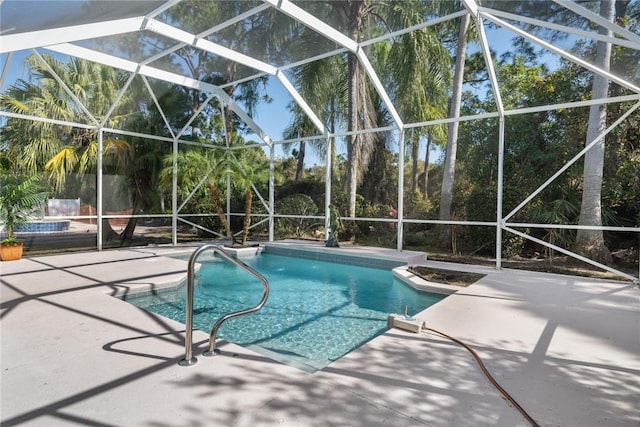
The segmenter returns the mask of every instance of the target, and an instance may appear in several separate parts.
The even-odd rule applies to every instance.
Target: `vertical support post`
[[[502,211],[503,207],[503,189],[504,155],[504,143],[505,121],[505,116],[501,114],[499,121],[499,135],[498,158],[498,176],[496,201],[497,205],[496,220],[496,268],[501,270],[502,242],[502,234],[504,223]]]
[[[492,56],[482,18],[478,11],[478,6],[476,2],[471,0],[463,0],[465,6],[476,19],[476,27],[478,31],[478,36],[485,61],[495,100],[500,119],[499,126],[498,173],[497,193],[496,234],[496,268],[501,269],[502,237],[502,232],[504,228],[504,219],[502,218],[503,192],[504,136],[504,129],[505,111]]]
[[[178,156],[178,138],[174,136],[173,143],[173,157],[172,161],[173,165],[172,178],[172,200],[171,204],[172,208],[172,244],[177,246],[177,227],[178,209],[177,205],[178,201],[177,191],[178,171],[178,164],[177,160]]]
[[[229,131],[227,127],[227,113],[223,99],[219,97],[220,105],[220,109],[222,117],[223,132],[225,139],[225,150],[229,150],[230,144],[230,136],[228,133]],[[227,173],[226,180],[226,217],[229,227],[231,223],[230,219],[231,205],[230,177]],[[232,236],[228,235],[227,237],[233,241]]]
[[[404,169],[405,147],[405,130],[402,128],[399,135],[399,148],[398,171],[398,183],[397,206],[398,204],[397,213],[397,250],[402,252],[403,246],[403,224],[402,217],[403,219],[404,201],[403,193],[404,185]]]
[[[227,173],[226,178],[226,212],[227,222],[231,228],[231,179],[230,174]],[[233,240],[231,235],[228,236],[228,238]],[[230,232],[233,233],[233,231]]]
[[[268,236],[269,243],[274,241],[274,184],[274,179],[275,167],[274,163],[275,159],[275,146],[271,145],[270,149],[269,178],[268,190],[269,206]]]
[[[332,160],[333,148],[331,143],[331,139],[327,133],[326,138],[327,144],[325,180],[325,219],[324,223],[325,233],[325,241],[329,240],[330,216],[330,210],[329,206],[331,203],[331,191],[332,185],[331,178]]]
[[[102,221],[103,205],[103,131],[100,127],[98,131],[97,167],[96,176],[96,198],[97,220],[97,250],[100,251],[103,249],[103,225]]]

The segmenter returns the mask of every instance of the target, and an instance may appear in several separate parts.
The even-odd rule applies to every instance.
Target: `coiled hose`
[[[473,348],[461,341],[442,332],[435,329],[423,326],[421,331],[430,331],[446,338],[460,345],[469,351],[477,361],[482,371],[491,383],[522,415],[531,425],[533,427],[539,427],[539,425],[515,400],[493,377],[487,369],[480,357]]]

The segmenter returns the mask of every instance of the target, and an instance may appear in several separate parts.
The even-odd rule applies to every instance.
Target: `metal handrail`
[[[197,362],[197,358],[193,356],[192,349],[193,337],[193,303],[195,268],[195,262],[198,256],[207,249],[211,249],[223,258],[235,264],[249,273],[261,281],[263,285],[263,295],[260,301],[255,307],[227,314],[219,318],[211,330],[209,341],[209,349],[202,354],[205,356],[211,356],[221,353],[215,346],[215,341],[218,329],[226,320],[255,312],[261,309],[266,303],[269,293],[269,285],[267,279],[261,274],[240,260],[230,255],[218,245],[210,244],[199,248],[190,256],[188,267],[187,290],[187,297],[185,339],[185,358],[179,362],[179,366],[191,366]]]

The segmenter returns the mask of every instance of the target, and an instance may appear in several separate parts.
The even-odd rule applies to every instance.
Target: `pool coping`
[[[405,252],[388,259],[388,254],[357,253],[360,247],[350,247],[346,250],[322,246],[288,242],[271,242],[249,247],[221,247],[232,256],[239,258],[254,256],[264,253],[268,253],[337,263],[390,270],[395,278],[416,290],[444,295],[450,295],[464,288],[441,283],[428,281],[410,272],[409,267],[413,265],[420,265],[426,258],[426,254],[417,252]],[[150,295],[156,295],[166,292],[170,292],[186,284],[187,273],[182,276],[166,278],[153,284],[137,284],[123,283],[120,289],[108,293],[110,296],[125,300],[130,297],[140,297]],[[185,255],[191,253],[185,249],[175,251],[173,255]],[[200,264],[196,263],[196,271],[200,268]],[[210,254],[203,253],[204,259]],[[171,258],[171,254],[164,255]]]
[[[308,242],[301,243],[298,241],[280,241],[264,243],[265,252],[286,255],[295,253],[297,257],[347,264],[357,265],[365,267],[388,269],[392,269],[407,264],[417,264],[426,260],[426,253],[413,251],[397,251],[389,249],[379,248],[373,249],[369,247],[364,247],[346,244],[342,244],[339,248],[333,247],[327,247],[321,242]]]

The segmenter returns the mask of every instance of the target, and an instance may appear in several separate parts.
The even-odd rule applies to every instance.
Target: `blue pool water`
[[[264,275],[270,283],[269,300],[259,312],[227,321],[219,330],[218,337],[249,348],[261,354],[310,372],[320,369],[385,331],[388,313],[404,313],[406,307],[409,314],[414,314],[441,300],[443,296],[417,291],[394,278],[392,271],[264,253],[258,256],[241,259],[246,263]],[[236,266],[219,258],[214,258],[203,263],[195,281],[194,304],[194,327],[208,333],[218,318],[227,313],[257,305],[262,295],[262,284],[255,278]],[[181,322],[185,321],[186,290],[183,286],[175,291],[142,297],[127,298],[134,305]]]

